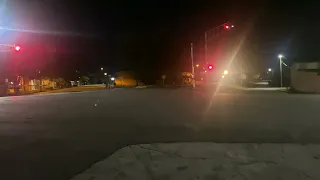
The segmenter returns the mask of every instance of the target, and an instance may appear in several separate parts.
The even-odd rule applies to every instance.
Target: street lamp
[[[268,72],[271,72],[273,70],[270,68],[268,68]]]
[[[105,76],[107,76],[107,73],[104,73]]]
[[[283,86],[283,82],[282,71],[282,61],[283,55],[279,54],[278,56],[279,60],[280,70],[280,82],[281,88]]]
[[[199,67],[199,64],[196,64],[196,67]]]
[[[100,69],[102,70],[105,69],[101,67]]]

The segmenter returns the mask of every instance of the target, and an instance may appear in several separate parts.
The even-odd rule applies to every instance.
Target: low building
[[[307,63],[294,63],[291,67],[291,88],[292,88],[297,91],[301,92],[312,93],[320,93],[320,62],[311,62]]]

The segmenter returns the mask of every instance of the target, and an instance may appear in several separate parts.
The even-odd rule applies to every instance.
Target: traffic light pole
[[[219,28],[223,27],[224,29],[229,30],[234,27],[230,22],[226,22],[228,23],[224,23],[212,29],[205,31],[204,35],[205,41],[205,48],[204,46],[205,52],[204,51],[205,55],[205,63],[208,64],[208,54],[207,56],[208,50],[208,32],[211,32],[211,36],[213,31],[213,36],[215,37],[219,36]]]
[[[207,57],[207,51],[208,47],[207,42],[207,32],[205,32],[205,48],[204,46],[205,54],[205,64],[208,64]]]
[[[7,62],[3,61],[1,63],[0,76],[0,81],[3,82],[4,86],[0,87],[0,95],[7,95],[9,90],[8,82],[7,81],[8,75]],[[0,53],[5,53],[15,51],[15,52],[19,52],[21,49],[21,47],[14,44],[0,44]],[[14,92],[17,93],[17,89],[15,88],[14,87]],[[15,87],[16,85],[16,81],[14,85]],[[16,68],[14,65],[14,69]],[[0,60],[2,60],[1,58]]]
[[[0,44],[0,52],[5,52],[16,51],[16,52],[20,51],[21,47],[14,44]]]
[[[283,75],[282,70],[282,58],[281,55],[279,59],[281,60],[279,60],[280,66],[280,86],[283,87],[283,80],[282,73]]]
[[[190,43],[190,51],[191,55],[190,53],[192,68],[192,85],[194,89],[195,87],[195,73],[194,69],[193,54],[193,43]]]

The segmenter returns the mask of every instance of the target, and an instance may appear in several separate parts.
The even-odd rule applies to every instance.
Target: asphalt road
[[[129,144],[163,142],[200,141],[225,142],[259,142],[320,143],[320,122],[319,113],[320,95],[297,95],[274,92],[224,93],[215,94],[209,90],[205,91],[181,88],[179,89],[120,89],[78,93],[60,94],[36,95],[0,98],[0,178],[8,180],[14,179],[33,180],[62,180],[69,179],[115,151]]]

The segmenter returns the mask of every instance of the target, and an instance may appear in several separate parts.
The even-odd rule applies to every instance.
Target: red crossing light
[[[21,49],[21,47],[19,46],[15,46],[14,49],[15,51],[19,52]]]
[[[230,30],[230,25],[229,24],[225,24],[223,25],[224,29],[229,30]]]
[[[208,69],[211,70],[214,68],[213,65],[208,65]]]

